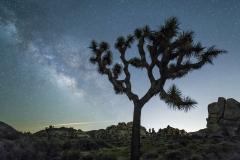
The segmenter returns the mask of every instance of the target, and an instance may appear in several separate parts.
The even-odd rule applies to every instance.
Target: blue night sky
[[[113,47],[117,37],[132,34],[136,28],[149,25],[152,30],[157,30],[159,26],[163,25],[165,20],[176,15],[181,23],[179,27],[183,30],[193,30],[195,34],[195,42],[202,42],[203,46],[208,47],[216,45],[218,49],[225,49],[229,53],[221,55],[213,61],[214,65],[205,65],[200,70],[194,71],[180,79],[166,81],[165,88],[174,83],[180,88],[184,95],[189,96],[198,102],[197,108],[187,113],[170,109],[157,96],[151,99],[143,108],[141,122],[144,127],[157,129],[164,128],[168,125],[190,132],[205,128],[208,115],[207,108],[208,104],[217,101],[218,97],[233,98],[240,102],[240,14],[240,0],[123,0],[5,0],[0,0],[0,120],[12,126],[19,131],[28,131],[35,132],[49,125],[71,127],[84,130],[103,129],[110,125],[115,125],[119,122],[127,122],[132,121],[133,111],[133,103],[124,95],[115,95],[113,88],[106,76],[102,76],[97,73],[96,68],[89,61],[92,52],[88,47],[92,39],[99,42],[104,41],[109,42],[115,62],[120,62],[118,51]],[[140,70],[132,69],[132,79],[133,91],[141,97],[147,90],[150,84],[146,74]],[[128,52],[129,57],[138,51],[134,43],[132,47]]]

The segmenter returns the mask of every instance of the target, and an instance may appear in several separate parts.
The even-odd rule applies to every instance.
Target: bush
[[[104,148],[104,147],[108,148],[112,148],[112,146],[106,142],[106,141],[101,139],[97,139],[95,142],[98,144],[99,148]]]
[[[131,148],[132,147],[129,146],[125,147],[122,151],[122,155],[128,156],[131,155]]]
[[[196,150],[197,149],[199,145],[195,144],[189,144],[188,147],[189,149]]]
[[[63,142],[62,147],[63,150],[69,150],[72,146],[72,142],[69,140],[67,140]]]
[[[114,154],[110,153],[106,152],[108,153],[102,153],[98,159],[99,160],[117,160],[117,158]]]
[[[19,139],[20,138],[20,134],[16,132],[17,133],[8,132],[5,136],[6,139],[11,140]]]
[[[235,153],[231,156],[230,160],[239,160],[240,158],[240,154],[236,153]]]
[[[167,143],[166,148],[172,150],[176,149],[181,148],[181,146],[175,143],[176,144],[168,144]]]
[[[145,153],[142,157],[145,159],[147,159],[158,158],[158,154],[157,153],[152,151],[149,151]]]
[[[38,152],[45,151],[48,146],[47,141],[42,139],[38,139],[37,141],[33,143],[33,146],[37,155]]]
[[[221,149],[221,145],[219,148],[217,145],[209,144],[204,146],[205,150],[205,151],[207,154],[210,153],[222,152]]]
[[[196,150],[196,154],[197,153],[205,154],[205,150],[203,146],[199,146]]]
[[[75,149],[74,150],[70,150],[68,153],[68,159],[71,160],[76,160],[80,159],[82,155],[80,151],[81,150]]]
[[[157,153],[162,154],[166,153],[167,152],[167,148],[165,147],[158,147],[157,149]]]
[[[165,155],[166,160],[181,160],[181,155],[179,151],[177,150],[173,151],[172,151],[165,153],[164,157]]]
[[[81,160],[94,160],[94,156],[92,155],[85,155],[81,157]]]
[[[224,142],[220,145],[218,146],[222,148],[220,149],[224,152],[227,152],[237,150],[239,147],[237,145],[230,142]]]
[[[187,147],[188,141],[184,140],[179,140],[179,144],[185,147],[186,145]]]
[[[79,150],[83,151],[98,150],[99,149],[99,145],[95,142],[89,139],[81,139],[77,141],[74,147],[76,149],[81,149]]]
[[[198,154],[192,154],[190,158],[190,160],[203,160],[204,159],[203,156],[202,156]]]

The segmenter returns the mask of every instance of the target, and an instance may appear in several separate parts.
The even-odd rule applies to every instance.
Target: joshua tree
[[[50,126],[45,128],[45,130],[49,141],[52,137],[52,133],[54,126],[50,125]]]
[[[75,137],[77,137],[77,133],[75,129],[72,127],[71,126],[68,130],[69,139],[71,139]]]
[[[116,39],[115,48],[119,51],[122,64],[115,63],[117,64],[112,65],[112,54],[108,43],[104,42],[98,43],[93,40],[90,45],[93,55],[90,59],[91,64],[97,64],[99,73],[103,75],[107,75],[109,80],[112,84],[116,94],[126,94],[130,101],[133,101],[134,106],[133,119],[131,150],[131,160],[140,160],[140,130],[141,108],[154,96],[159,95],[160,99],[164,101],[170,108],[187,111],[196,107],[197,102],[189,97],[188,96],[184,97],[176,85],[171,86],[166,91],[164,87],[166,80],[180,78],[184,76],[191,71],[200,69],[204,64],[213,64],[212,60],[222,53],[227,53],[227,51],[217,49],[213,46],[208,48],[202,46],[200,42],[195,44],[193,41],[194,31],[181,31],[179,28],[179,21],[175,16],[165,21],[165,24],[161,26],[158,30],[153,31],[147,26],[135,29],[134,35],[130,35],[125,38],[121,36]],[[132,91],[131,75],[129,71],[129,65],[146,71],[150,82],[148,90],[143,97],[138,97],[138,95]],[[130,59],[126,59],[125,54],[126,54],[126,50],[130,48],[134,41],[137,41],[137,47],[139,55]],[[155,68],[157,68],[157,73],[153,73]],[[147,50],[149,56],[145,55]],[[190,61],[194,59],[194,63]],[[120,77],[123,72],[125,74]],[[160,75],[157,78],[156,74]]]

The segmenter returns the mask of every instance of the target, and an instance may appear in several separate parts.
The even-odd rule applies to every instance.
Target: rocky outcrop
[[[108,127],[104,130],[105,129],[101,129],[95,132],[93,138],[102,139],[131,139],[132,127],[132,122],[128,122],[127,124],[123,122],[124,123],[118,123],[118,125],[112,125]],[[162,129],[160,128],[157,133],[154,129],[155,128],[149,129],[149,132],[146,131],[146,128],[141,126],[140,132],[141,138],[142,139],[151,139],[170,138],[177,138],[185,136],[189,136],[191,134],[189,134],[184,130],[180,130],[176,128],[174,128],[168,125],[167,127]]]
[[[128,122],[127,124],[124,122],[121,123],[118,123],[118,125],[112,125],[108,127],[104,130],[105,129],[101,129],[97,131],[96,131],[93,138],[108,139],[131,139],[132,129],[133,122]],[[145,128],[141,126],[140,132],[141,138],[142,138],[146,137],[147,133],[146,129]]]
[[[185,136],[189,136],[189,134],[184,130],[179,130],[178,128],[174,128],[168,125],[167,127],[162,129],[161,128],[157,131],[159,132],[155,132],[153,128],[152,133],[150,129],[149,131],[149,137],[154,139],[165,138],[177,138]]]
[[[239,136],[240,134],[240,103],[237,101],[231,98],[226,100],[225,98],[219,97],[217,102],[212,103],[208,105],[208,112],[209,114],[207,120],[207,136],[219,136],[223,137],[228,136]]]
[[[201,129],[194,134],[195,135],[202,137],[207,137],[207,128],[203,128],[205,129]]]

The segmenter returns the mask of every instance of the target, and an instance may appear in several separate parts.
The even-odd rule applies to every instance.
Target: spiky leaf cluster
[[[193,101],[190,97],[182,97],[182,93],[181,92],[176,85],[173,84],[173,85],[169,87],[169,88],[166,93],[162,92],[160,94],[160,98],[165,101],[165,102],[170,108],[175,109],[187,111],[191,109],[192,108],[194,108],[197,103],[194,99]]]
[[[118,76],[120,76],[122,72],[122,66],[120,64],[116,63],[113,67],[112,70],[113,75],[114,73],[114,77],[118,78]]]
[[[101,42],[99,45],[100,49],[103,51],[107,51],[109,48],[109,44],[106,42]]]
[[[122,48],[125,43],[126,43],[126,39],[122,36],[121,36],[117,38],[117,42],[115,43],[115,47],[116,49],[121,48]]]
[[[143,68],[143,65],[141,59],[140,59],[136,57],[132,58],[131,57],[130,61],[129,61],[131,65],[137,68]]]
[[[105,65],[111,65],[112,63],[112,53],[109,51],[105,52],[107,53],[102,57],[102,64]]]
[[[190,30],[185,31],[181,31],[179,27],[180,24],[177,17],[173,17],[165,21],[164,25],[160,26],[158,30],[151,30],[149,26],[145,26],[142,28],[135,29],[133,34],[126,37],[121,36],[116,39],[115,48],[119,51],[121,60],[123,65],[116,64],[111,67],[112,63],[112,55],[109,49],[108,43],[104,42],[99,43],[92,41],[89,48],[91,48],[94,54],[90,59],[90,63],[98,65],[98,72],[101,74],[106,74],[109,80],[113,85],[116,94],[126,94],[130,100],[138,100],[145,104],[154,95],[160,94],[160,96],[171,108],[188,111],[190,109],[197,103],[189,97],[184,97],[175,85],[171,86],[166,92],[164,89],[165,82],[169,79],[181,78],[194,70],[200,69],[204,64],[213,64],[213,59],[219,55],[228,52],[225,50],[219,50],[214,46],[207,48],[202,46],[200,42],[194,44],[194,32]],[[140,69],[145,69],[150,82],[150,86],[146,94],[140,99],[136,94],[132,92],[131,85],[131,74],[129,68],[130,65]],[[137,40],[137,47],[139,55],[126,59],[127,50],[135,40]],[[126,77],[120,80],[119,78],[122,73]]]

